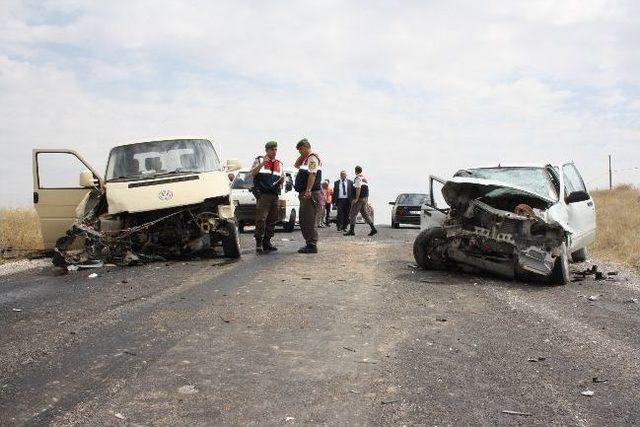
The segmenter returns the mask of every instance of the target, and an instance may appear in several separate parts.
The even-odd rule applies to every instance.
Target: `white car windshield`
[[[253,179],[252,175],[248,172],[239,172],[233,182],[231,188],[234,189],[251,189],[253,186]]]
[[[215,171],[221,171],[220,161],[210,141],[201,139],[180,139],[178,140],[154,141],[116,147],[111,150],[107,166],[106,181],[154,178],[159,176],[184,173],[197,173]]]
[[[552,200],[557,200],[558,196],[557,192],[549,173],[545,168],[539,167],[498,167],[496,168],[488,168],[468,169],[459,172],[455,175],[462,176],[467,176],[477,178],[497,181],[509,185],[519,187],[531,192]]]

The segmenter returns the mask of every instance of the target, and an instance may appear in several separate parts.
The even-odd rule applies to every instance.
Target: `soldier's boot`
[[[349,230],[345,233],[343,234],[346,236],[355,236],[355,224],[350,224]]]
[[[255,238],[256,242],[256,253],[258,254],[262,254],[264,253],[263,240],[262,238],[257,237]]]
[[[371,225],[371,230],[369,234],[368,235],[368,236],[372,236],[378,233],[378,232],[375,226],[373,225]]]
[[[270,239],[265,239],[263,243],[263,248],[264,252],[268,252],[277,251],[278,249],[278,248],[272,245]]]

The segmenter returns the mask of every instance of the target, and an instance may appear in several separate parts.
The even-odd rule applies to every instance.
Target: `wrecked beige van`
[[[98,261],[112,262],[121,265],[191,254],[220,245],[226,258],[240,258],[239,237],[230,195],[230,189],[227,171],[239,169],[238,161],[229,161],[223,168],[219,153],[208,139],[172,139],[127,144],[112,148],[108,157],[105,176],[101,176],[77,151],[65,149],[33,149],[34,205],[39,216],[45,248],[54,251],[54,264],[61,266]],[[79,170],[79,182],[71,183],[62,177]]]

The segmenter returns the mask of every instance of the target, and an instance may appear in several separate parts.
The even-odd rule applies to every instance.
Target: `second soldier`
[[[257,157],[252,167],[251,172],[254,183],[254,194],[257,200],[256,207],[255,229],[256,251],[259,254],[266,252],[276,251],[278,249],[272,245],[271,240],[273,238],[278,214],[278,201],[283,180],[282,165],[280,161],[276,159],[277,151],[277,141],[270,141],[265,144],[265,155]]]

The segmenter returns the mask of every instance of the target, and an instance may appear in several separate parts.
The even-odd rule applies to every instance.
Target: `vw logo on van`
[[[173,197],[173,193],[171,190],[165,189],[163,190],[162,190],[158,193],[158,197],[160,200],[167,201],[172,199]]]

